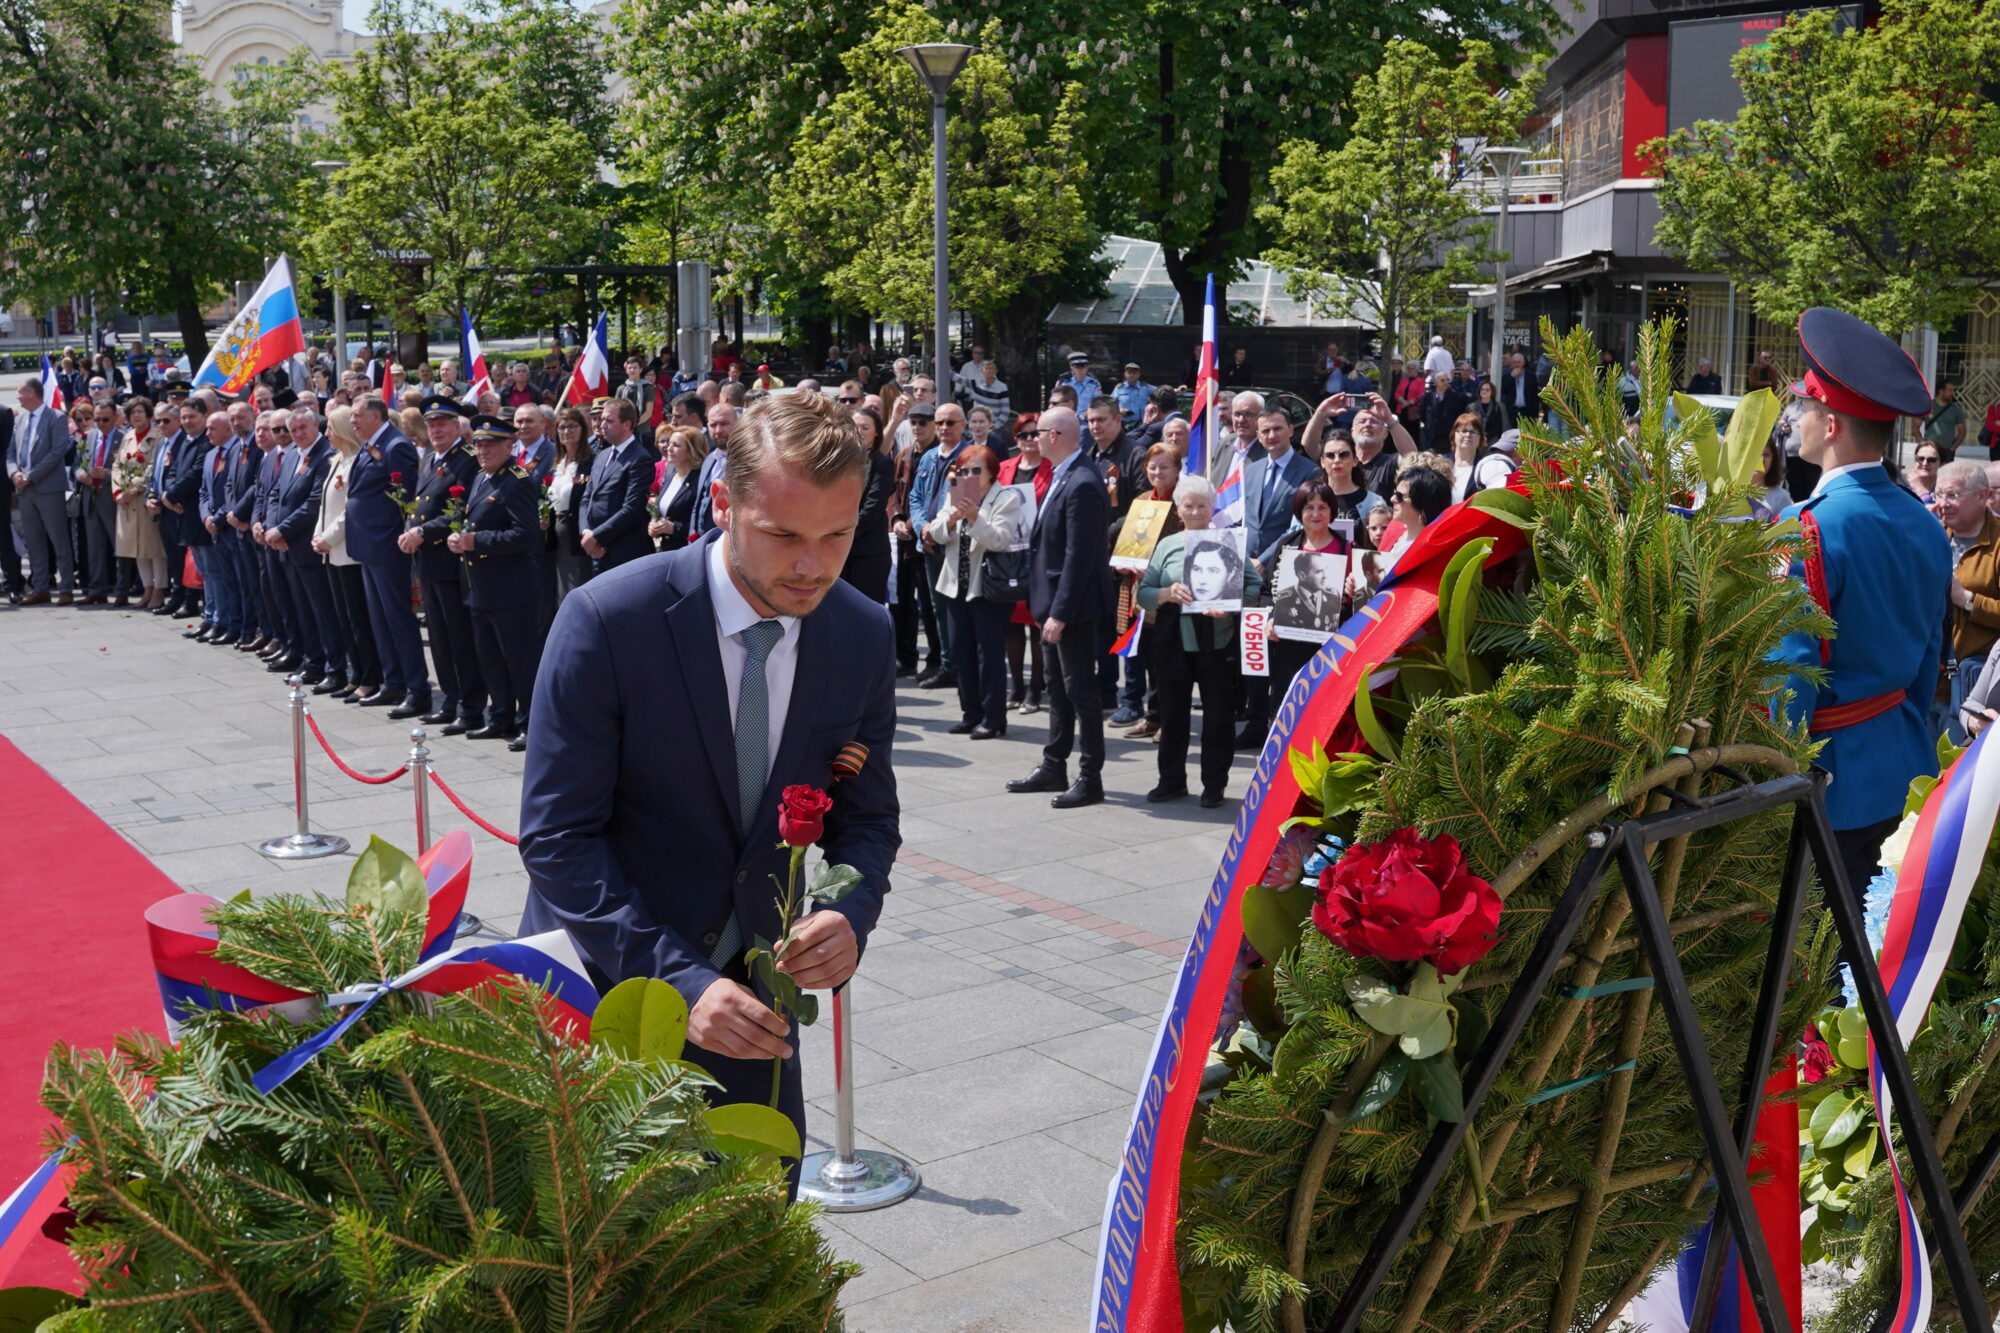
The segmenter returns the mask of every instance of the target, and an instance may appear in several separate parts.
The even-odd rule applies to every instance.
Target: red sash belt
[[[1822,734],[1848,728],[1867,721],[1891,711],[1907,697],[1906,691],[1894,691],[1835,706],[1816,708],[1810,717],[1809,728],[1813,734]]]

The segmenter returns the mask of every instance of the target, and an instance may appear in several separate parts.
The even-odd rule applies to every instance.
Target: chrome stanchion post
[[[427,731],[419,726],[411,731],[412,746],[407,766],[414,784],[416,843],[418,856],[427,850],[431,843],[428,795],[430,754],[427,746]]]
[[[312,833],[309,821],[305,743],[307,694],[301,675],[293,674],[288,677],[295,789],[296,831],[291,835],[266,841],[259,846],[260,853],[272,859],[309,859],[342,853],[349,849],[349,841],[338,836]]]
[[[852,1094],[854,1069],[851,1024],[851,985],[834,992],[831,1004],[835,1053],[836,1115],[834,1150],[807,1154],[801,1165],[799,1198],[816,1200],[829,1212],[859,1212],[890,1206],[915,1193],[922,1181],[916,1166],[891,1153],[855,1149]]]

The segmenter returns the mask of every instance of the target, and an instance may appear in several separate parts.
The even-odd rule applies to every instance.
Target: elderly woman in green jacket
[[[1186,769],[1194,688],[1200,686],[1204,715],[1201,743],[1202,808],[1220,807],[1234,754],[1234,723],[1240,676],[1236,611],[1184,612],[1194,597],[1184,578],[1186,534],[1211,528],[1216,498],[1213,486],[1203,475],[1183,475],[1173,495],[1183,530],[1160,539],[1137,591],[1138,604],[1152,617],[1144,633],[1152,644],[1149,659],[1159,703],[1158,784],[1146,797],[1152,803],[1188,796]],[[1243,600],[1252,603],[1262,587],[1255,565],[1245,562]]]

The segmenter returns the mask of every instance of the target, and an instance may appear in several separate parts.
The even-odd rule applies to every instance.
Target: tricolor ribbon
[[[1969,901],[1984,862],[2000,808],[2000,749],[1991,744],[1991,733],[1982,733],[1942,776],[1923,804],[1898,874],[1878,967],[1900,1038],[1906,1048],[1922,1024],[1950,958]],[[1913,1333],[1927,1327],[1935,1294],[1927,1247],[1891,1144],[1894,1105],[1871,1036],[1868,1072],[1881,1140],[1897,1202],[1901,1242],[1899,1294],[1887,1333]]]
[[[433,994],[459,993],[499,977],[522,977],[541,985],[557,1008],[559,1021],[584,1028],[599,999],[566,932],[559,930],[500,944],[462,946],[431,958],[396,977],[325,996],[327,1006],[350,1006],[341,1018],[254,1073],[253,1084],[267,1096],[338,1040],[384,996],[408,989]]]
[[[59,1151],[52,1154],[0,1204],[0,1284],[4,1281],[40,1232],[40,1223],[60,1206],[67,1189],[69,1173],[62,1169],[64,1153]]]

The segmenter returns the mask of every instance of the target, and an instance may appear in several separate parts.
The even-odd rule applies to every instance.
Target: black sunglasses
[[[1392,500],[1408,503],[1412,503],[1410,494],[1399,490],[1393,493]]]
[[[1016,432],[1015,439],[1034,438],[1039,437],[1043,432],[1038,429],[1033,430],[1025,430]]]
[[[844,405],[850,405],[859,403],[861,399],[857,397],[841,397],[837,399],[837,402]]]

